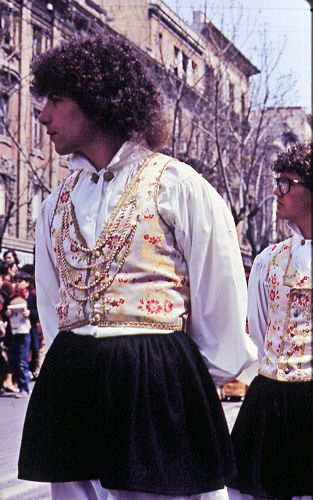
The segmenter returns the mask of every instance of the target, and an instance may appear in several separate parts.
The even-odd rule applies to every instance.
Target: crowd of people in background
[[[16,252],[12,249],[8,249],[3,254],[0,264],[0,395],[7,393],[14,393],[16,397],[27,397],[30,392],[30,381],[37,378],[45,356],[46,348],[38,317],[34,273],[34,264],[25,264],[21,266]]]

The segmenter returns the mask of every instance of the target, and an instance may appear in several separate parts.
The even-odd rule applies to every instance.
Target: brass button
[[[98,258],[100,257],[100,251],[98,250],[97,249],[94,253],[95,257]]]
[[[111,181],[114,177],[114,174],[110,171],[108,171],[104,173],[103,177],[106,182],[107,182]]]
[[[95,277],[96,279],[100,278],[100,272],[98,271],[95,272]]]
[[[99,177],[99,175],[94,172],[93,174],[92,172],[91,179],[95,184],[97,184]]]
[[[298,317],[299,316],[299,312],[297,309],[294,313],[294,317]]]
[[[287,368],[283,371],[285,371],[285,374],[289,374],[290,371],[289,368]]]
[[[100,318],[100,314],[97,313],[96,315],[95,313],[94,320],[97,324],[98,322],[99,324]]]
[[[295,336],[295,332],[293,331],[291,331],[290,336],[293,337]]]
[[[293,352],[290,348],[288,351],[287,349],[287,355],[290,356],[291,356]]]

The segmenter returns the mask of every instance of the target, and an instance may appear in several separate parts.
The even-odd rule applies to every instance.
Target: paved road
[[[16,399],[13,394],[8,393],[0,397],[0,413],[1,417],[0,434],[0,500],[51,500],[50,487],[48,484],[17,480],[17,463],[23,423],[28,401],[27,399]],[[239,409],[241,403],[227,402],[223,404],[228,424],[231,429]]]

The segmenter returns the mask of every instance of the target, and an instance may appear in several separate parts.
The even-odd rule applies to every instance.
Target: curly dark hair
[[[124,141],[133,138],[145,138],[149,146],[154,149],[162,145],[166,139],[166,123],[163,113],[161,96],[151,75],[147,72],[141,59],[138,51],[118,35],[105,34],[87,38],[75,36],[60,46],[52,49],[39,56],[33,63],[32,68],[34,77],[33,82],[34,91],[40,96],[47,96],[51,94],[61,95],[73,98],[89,118],[93,119],[102,132],[113,134]]]
[[[287,152],[283,152],[279,154],[277,158],[273,163],[271,167],[273,171],[277,173],[290,172],[294,173],[301,177],[307,186],[312,190],[313,185],[312,172],[312,143],[308,142],[299,142],[289,148]]]

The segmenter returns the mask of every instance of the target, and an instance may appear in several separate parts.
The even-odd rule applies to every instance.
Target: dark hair
[[[19,260],[15,251],[11,249],[8,249],[8,250],[4,252],[3,256],[4,260],[6,256],[10,253],[11,253],[14,259],[16,265],[20,264],[19,263]]]
[[[34,273],[35,269],[33,264],[25,264],[20,268],[20,272],[21,271],[28,273],[31,277]]]
[[[16,281],[20,281],[24,280],[30,282],[31,280],[31,275],[28,273],[24,271],[18,271],[15,276],[14,279]]]
[[[294,173],[301,177],[307,186],[312,190],[313,185],[312,172],[312,144],[308,142],[300,142],[289,148],[287,152],[283,152],[279,154],[277,158],[274,162],[271,167],[273,171],[277,173],[290,172]]]
[[[39,56],[34,62],[32,67],[34,76],[33,83],[35,92],[40,96],[47,96],[51,94],[61,95],[73,98],[87,116],[93,120],[103,133],[111,133],[125,141],[134,137],[145,138],[149,146],[154,149],[164,143],[166,127],[161,104],[161,97],[151,76],[146,70],[138,52],[130,44],[117,35],[102,34],[91,38],[79,37],[74,37],[59,47],[54,48]]]
[[[5,276],[8,272],[9,264],[7,261],[1,260],[0,263],[0,274],[1,276]]]

